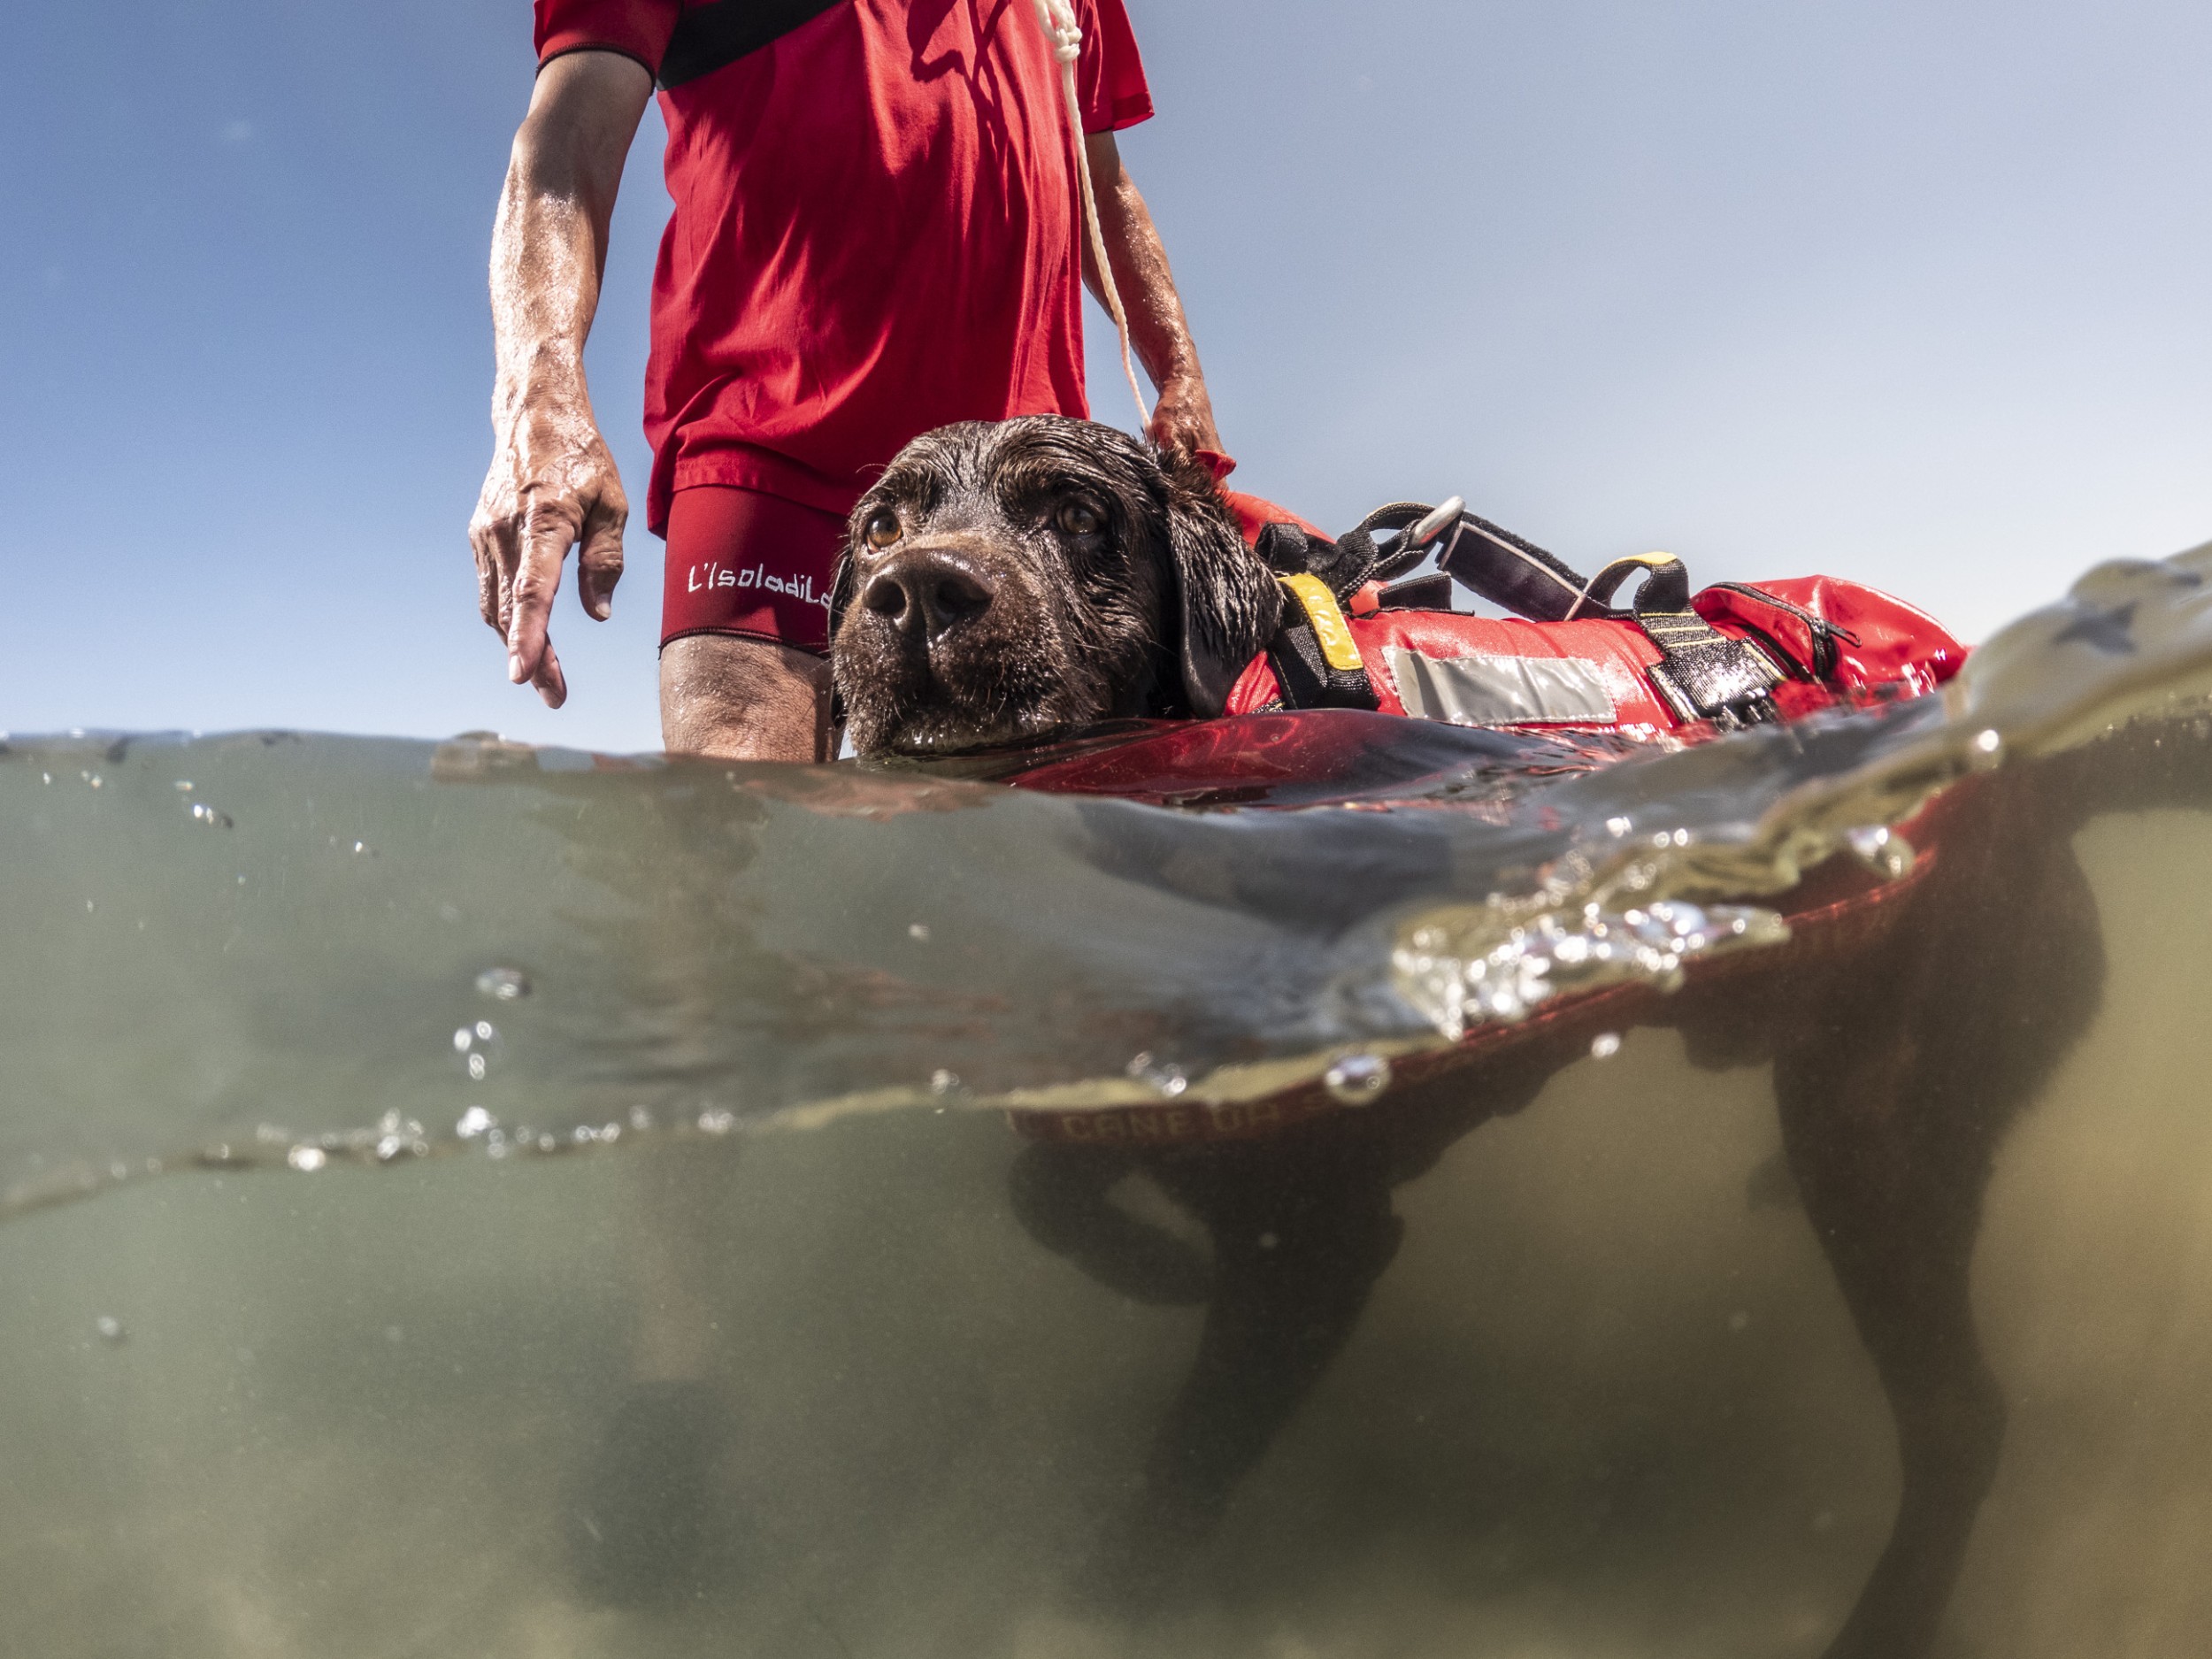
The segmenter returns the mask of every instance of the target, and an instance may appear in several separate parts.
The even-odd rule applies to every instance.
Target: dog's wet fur
[[[1160,457],[1114,428],[1056,416],[944,426],[909,443],[854,509],[833,601],[832,672],[857,754],[950,751],[1030,741],[1055,732],[1127,717],[1218,716],[1235,679],[1275,633],[1282,596],[1270,570],[1246,544],[1211,476],[1194,463]]]

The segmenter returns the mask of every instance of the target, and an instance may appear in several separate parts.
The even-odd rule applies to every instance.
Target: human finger
[[[579,592],[585,611],[595,619],[603,620],[610,615],[612,596],[625,568],[623,536],[626,518],[626,503],[619,499],[609,501],[603,498],[587,515],[579,557]]]
[[[557,709],[564,705],[567,694],[565,674],[549,636],[545,642],[531,682],[548,708]]]
[[[522,533],[519,561],[515,572],[509,597],[507,638],[510,652],[509,672],[511,683],[535,682],[548,642],[550,615],[566,553],[575,538],[575,526],[567,518],[556,512],[532,511],[526,518]]]
[[[478,523],[470,526],[469,538],[476,570],[480,615],[487,625],[504,636],[500,618],[498,567],[488,525]]]

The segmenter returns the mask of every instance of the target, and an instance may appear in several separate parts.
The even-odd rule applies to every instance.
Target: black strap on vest
[[[1374,561],[1371,545],[1363,551],[1309,534],[1290,524],[1271,524],[1263,527],[1255,547],[1276,574],[1285,591],[1280,622],[1266,651],[1284,705],[1291,709],[1329,708],[1379,709],[1379,700],[1360,658],[1339,601],[1365,582]]]
[[[1295,603],[1286,603],[1277,634],[1266,651],[1284,706],[1295,710],[1313,708],[1347,708],[1376,710],[1380,702],[1364,669],[1348,672],[1329,664],[1322,653],[1312,623]]]
[[[1449,611],[1452,607],[1453,577],[1441,571],[1390,583],[1380,589],[1378,607],[1382,610]]]
[[[1434,539],[1439,568],[1477,595],[1519,616],[1540,621],[1563,620],[1573,610],[1585,585],[1581,577],[1559,558],[1529,541],[1464,510],[1455,523]]]
[[[778,40],[844,0],[718,0],[683,12],[668,42],[657,81],[662,88],[672,88],[725,66]]]
[[[1749,642],[1722,634],[1693,609],[1686,566],[1672,555],[1655,553],[1614,560],[1585,587],[1584,603],[1603,610],[1625,578],[1641,570],[1646,576],[1633,600],[1633,618],[1661,653],[1663,661],[1646,672],[1679,718],[1709,719],[1724,730],[1778,720],[1770,689],[1786,677],[1785,672]]]
[[[1271,523],[1262,527],[1254,549],[1277,575],[1311,574],[1323,582],[1342,604],[1374,575],[1375,556],[1371,543],[1359,544],[1351,534],[1334,541],[1288,523]]]
[[[1284,523],[1264,526],[1256,547],[1279,578],[1316,577],[1328,594],[1304,595],[1288,580],[1282,626],[1267,655],[1287,707],[1378,707],[1378,701],[1363,669],[1355,676],[1328,664],[1326,645],[1315,630],[1330,623],[1310,614],[1332,594],[1341,603],[1369,580],[1386,581],[1380,601],[1386,609],[1448,609],[1452,580],[1524,618],[1560,622],[1580,615],[1617,617],[1610,601],[1631,574],[1645,575],[1630,614],[1661,653],[1661,662],[1647,671],[1655,688],[1681,720],[1710,720],[1725,730],[1778,719],[1770,688],[1788,676],[1789,664],[1712,626],[1692,608],[1686,567],[1670,554],[1649,554],[1614,561],[1588,581],[1549,552],[1464,510],[1441,530],[1427,523],[1432,510],[1422,503],[1398,501],[1377,509],[1334,543]],[[1432,552],[1440,572],[1395,582]],[[1377,548],[1378,530],[1401,533],[1386,552]],[[1416,526],[1425,534],[1420,545],[1410,545]],[[1342,611],[1328,605],[1340,627]]]

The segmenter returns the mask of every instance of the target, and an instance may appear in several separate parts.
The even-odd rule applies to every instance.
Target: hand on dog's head
[[[1093,423],[1043,416],[942,427],[908,444],[855,508],[832,602],[832,667],[858,754],[953,750],[1025,741],[1056,731],[1128,716],[1218,716],[1235,678],[1273,635],[1282,600],[1270,570],[1245,544],[1210,476],[1193,464],[1164,459],[1117,430]]]

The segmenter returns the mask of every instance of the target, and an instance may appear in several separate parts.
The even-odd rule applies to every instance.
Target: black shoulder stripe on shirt
[[[671,88],[705,75],[774,42],[844,0],[718,0],[682,14],[664,53],[658,81],[661,88]]]

